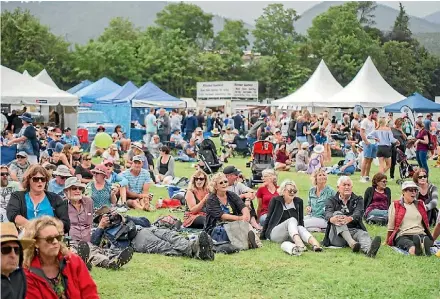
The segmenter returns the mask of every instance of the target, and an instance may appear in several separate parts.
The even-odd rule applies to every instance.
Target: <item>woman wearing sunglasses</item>
[[[433,243],[433,238],[429,229],[428,217],[426,211],[425,205],[422,200],[417,200],[417,194],[419,190],[418,186],[413,181],[405,181],[401,186],[402,194],[400,200],[395,201],[390,205],[389,212],[388,225],[387,244],[390,246],[395,246],[407,252],[411,255],[423,255],[430,256],[431,254],[430,248]]]
[[[45,216],[40,218],[32,220],[26,229],[25,236],[30,239],[35,240],[35,243],[27,248],[24,252],[24,264],[28,290],[27,289],[28,298],[42,298],[46,299],[71,298],[99,298],[96,285],[89,273],[88,269],[83,261],[78,255],[71,253],[63,242],[63,226],[60,221],[52,217]]]
[[[203,229],[206,219],[206,211],[205,204],[209,194],[208,188],[209,180],[207,174],[201,170],[197,170],[190,179],[190,183],[188,187],[186,194],[185,192],[186,211],[184,215],[184,220],[183,227]]]
[[[379,172],[373,176],[372,181],[372,187],[368,187],[365,192],[364,197],[364,209],[365,211],[364,216],[367,222],[368,223],[385,225],[387,223],[388,215],[388,210],[391,203],[391,190],[387,186],[387,176],[384,174]]]
[[[209,189],[210,193],[206,202],[206,220],[205,229],[209,235],[218,223],[223,222],[241,221],[250,222],[250,211],[245,205],[242,199],[235,193],[227,190],[229,186],[227,177],[222,173],[217,173],[211,178],[211,182],[209,184]]]
[[[30,220],[44,216],[50,216],[55,217],[61,220],[64,227],[64,231],[68,234],[70,227],[70,222],[68,212],[67,202],[62,199],[59,195],[47,191],[47,187],[50,177],[46,169],[40,165],[36,164],[30,167],[24,176],[22,186],[24,190],[12,193],[6,209],[8,220],[15,223],[19,227],[24,227],[28,224]]]
[[[86,153],[82,155],[81,164],[75,168],[75,175],[80,179],[82,183],[86,184],[92,181],[93,179],[93,173],[90,171],[94,169],[94,165],[92,163],[92,156]]]
[[[427,171],[423,168],[419,168],[413,175],[413,180],[419,188],[417,199],[423,201],[425,204],[428,216],[429,224],[435,224],[436,218],[438,212],[437,208],[438,200],[438,191],[437,187],[428,181],[428,175]]]
[[[263,227],[261,237],[278,243],[282,243],[281,248],[290,254],[299,255],[306,250],[304,242],[311,244],[314,252],[323,251],[319,243],[304,226],[303,201],[301,198],[297,197],[298,190],[296,185],[293,181],[285,180],[279,187],[278,192],[280,196],[274,197],[270,202],[267,217]]]

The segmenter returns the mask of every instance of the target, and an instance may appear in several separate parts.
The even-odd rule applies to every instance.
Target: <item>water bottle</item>
[[[157,207],[160,208],[162,207],[163,203],[163,199],[161,196],[158,201]]]

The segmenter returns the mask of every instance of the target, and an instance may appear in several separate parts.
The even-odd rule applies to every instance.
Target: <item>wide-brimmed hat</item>
[[[23,114],[19,116],[19,118],[29,123],[32,123],[33,121],[32,115],[29,113],[23,113]]]
[[[118,148],[116,144],[112,144],[109,146],[109,150],[110,149],[118,150]]]
[[[104,164],[100,164],[98,165],[90,171],[94,174],[102,174],[106,176],[107,174],[107,169]]]
[[[19,151],[21,152],[18,152],[16,156],[19,156],[27,158],[28,156],[29,155],[25,152],[23,151]]]
[[[210,132],[213,134],[219,134],[220,132],[217,127],[215,128]]]
[[[324,146],[320,144],[319,144],[315,146],[313,150],[314,152],[319,154],[324,152]]]
[[[139,142],[133,142],[131,145],[131,147],[134,147],[140,149],[138,150],[143,150],[143,147],[141,143]]]
[[[15,241],[20,243],[23,249],[25,249],[32,245],[35,241],[36,240],[24,238],[20,239],[18,237],[18,232],[16,228],[14,223],[10,222],[6,222],[8,223],[0,223],[0,243],[4,243],[12,241]]]
[[[76,146],[72,147],[72,153],[81,153],[83,152],[83,148],[82,150],[79,146]]]
[[[55,175],[66,177],[70,177],[72,176],[68,167],[64,165],[59,165],[55,171],[52,173]]]
[[[308,142],[304,142],[301,144],[301,148],[305,149],[309,147],[310,146]]]
[[[416,189],[420,188],[414,183],[416,182],[410,181],[406,181],[402,183],[401,189],[402,191],[407,189],[410,188],[418,188]]]
[[[82,181],[76,177],[69,177],[65,182],[64,190],[68,189],[73,186],[81,187],[82,188],[86,188],[86,185],[80,182]]]

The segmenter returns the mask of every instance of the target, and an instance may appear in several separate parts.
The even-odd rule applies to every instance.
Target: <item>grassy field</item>
[[[169,257],[136,253],[131,262],[118,271],[113,271],[95,267],[91,273],[97,284],[101,298],[122,298],[132,299],[157,298],[315,298],[440,298],[440,258],[411,257],[398,254],[386,246],[382,246],[376,258],[370,259],[361,254],[354,254],[348,249],[328,249],[320,253],[306,252],[300,257],[290,256],[281,251],[279,245],[268,241],[263,241],[263,248],[228,255],[218,254],[213,262],[207,262],[181,257]],[[294,180],[298,186],[300,197],[306,201],[311,182],[309,176],[292,172],[279,174],[280,181],[287,178]],[[177,176],[189,177],[194,172],[191,163],[177,162]],[[359,183],[359,172],[352,177],[354,184],[354,193],[363,195],[369,184]],[[169,210],[161,210],[153,213],[129,211],[131,215],[143,215],[154,221],[160,215],[169,215]],[[246,159],[234,158],[229,160],[229,165],[234,165],[243,171],[247,177],[251,171],[245,167]],[[368,226],[369,235],[379,235],[384,239],[387,231],[382,227]],[[440,170],[432,168],[431,180],[440,187]],[[160,196],[166,197],[166,188],[151,188],[156,201]],[[389,181],[389,186],[392,190],[393,199],[397,199],[400,193],[398,185],[394,182]],[[329,184],[336,188],[337,176],[329,176]],[[323,238],[323,233],[314,234],[320,242]],[[174,214],[182,219],[184,213]]]

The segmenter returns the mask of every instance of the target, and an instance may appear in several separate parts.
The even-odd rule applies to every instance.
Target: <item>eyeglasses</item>
[[[291,194],[296,194],[297,192],[297,190],[295,189],[286,189],[287,192]]]
[[[60,179],[65,180],[70,177],[62,176],[58,176]]]
[[[43,183],[46,182],[46,177],[32,177],[32,180],[34,183],[43,182]]]
[[[19,255],[20,251],[20,247],[4,246],[5,247],[1,247],[1,251],[2,255],[7,255],[11,253],[13,250],[15,254],[15,255]]]
[[[200,177],[198,178],[194,178],[195,181],[205,181],[205,178],[204,177]]]
[[[84,188],[75,186],[74,186],[70,188],[70,190],[75,191],[81,190],[79,191],[83,192],[84,190]]]
[[[1,176],[7,176],[10,174],[6,172],[3,173],[1,173]]]
[[[221,180],[218,184],[224,185],[228,184],[228,181],[226,180],[222,181]]]
[[[418,189],[416,188],[408,188],[406,189],[404,190],[406,191],[411,192],[415,192],[413,193],[418,192]]]
[[[35,239],[40,239],[44,240],[49,244],[53,244],[55,239],[59,242],[61,242],[63,239],[64,238],[63,235],[58,235],[56,236],[49,236],[44,238],[38,237]]]
[[[427,175],[422,175],[417,177],[419,178],[417,179],[426,179],[427,177]]]
[[[62,135],[58,134],[54,135],[57,137],[62,137]]]
[[[87,161],[91,161],[93,159],[89,158],[85,158],[82,160]]]
[[[25,159],[26,157],[18,155],[15,157],[18,159]]]
[[[104,165],[107,167],[113,167],[113,164],[109,163]]]
[[[379,181],[382,183],[387,184],[387,180],[381,180],[383,181]]]

